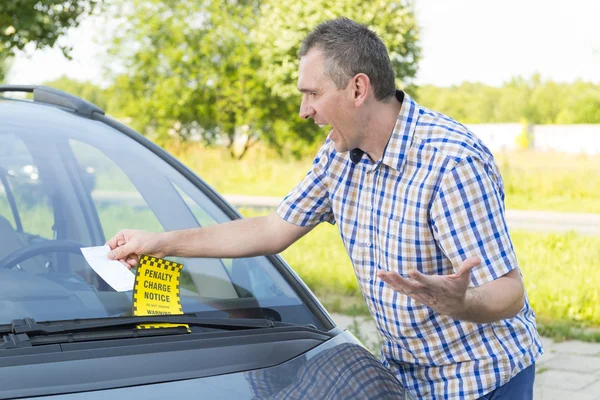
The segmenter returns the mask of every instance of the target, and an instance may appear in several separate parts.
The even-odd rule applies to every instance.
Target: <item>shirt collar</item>
[[[413,139],[415,129],[419,115],[419,106],[413,99],[404,92],[396,90],[396,98],[400,100],[402,98],[401,108],[395,125],[383,155],[382,159],[382,163],[400,172],[402,171],[406,160],[406,155],[409,149]]]

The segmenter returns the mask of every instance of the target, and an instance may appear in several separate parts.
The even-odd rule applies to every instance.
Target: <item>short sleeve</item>
[[[310,170],[305,177],[284,199],[277,208],[277,214],[286,221],[301,226],[313,226],[325,221],[335,225],[335,220],[331,206],[327,184],[328,178],[326,173],[329,162],[329,145],[327,142],[319,151],[313,162]]]
[[[432,229],[438,245],[451,262],[455,272],[465,258],[478,256],[483,262],[472,270],[471,282],[475,287],[498,278],[518,267],[516,258],[506,223],[501,178],[493,168],[487,169],[481,160],[468,157],[458,162],[452,169],[446,172],[435,195],[431,208]]]

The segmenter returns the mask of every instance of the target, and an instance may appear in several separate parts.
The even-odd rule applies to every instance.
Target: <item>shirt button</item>
[[[370,248],[371,246],[371,242],[367,242],[366,245],[366,246]]]
[[[369,206],[367,207],[368,211],[372,211],[373,207],[371,206]]]

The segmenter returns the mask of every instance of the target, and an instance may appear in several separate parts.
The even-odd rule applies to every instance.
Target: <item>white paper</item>
[[[133,290],[135,278],[135,275],[126,267],[117,260],[111,260],[106,257],[110,249],[109,245],[103,246],[81,248],[81,252],[89,264],[100,277],[115,290],[120,292]]]

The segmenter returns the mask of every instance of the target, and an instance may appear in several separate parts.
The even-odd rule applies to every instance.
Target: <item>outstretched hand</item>
[[[139,259],[142,254],[152,255],[161,258],[167,255],[162,248],[161,233],[155,233],[138,230],[131,230],[127,229],[121,231],[114,236],[106,243],[112,249],[108,254],[108,259],[118,260],[124,265],[129,268],[135,267],[138,263]]]
[[[481,262],[479,258],[475,257],[471,257],[464,260],[455,274],[449,275],[425,275],[418,271],[413,269],[408,272],[409,279],[401,277],[397,272],[390,272],[380,271],[377,275],[395,291],[408,296],[431,308],[435,311],[441,314],[449,315],[456,318],[462,316],[466,310],[466,301],[467,289],[469,285],[471,270]]]

